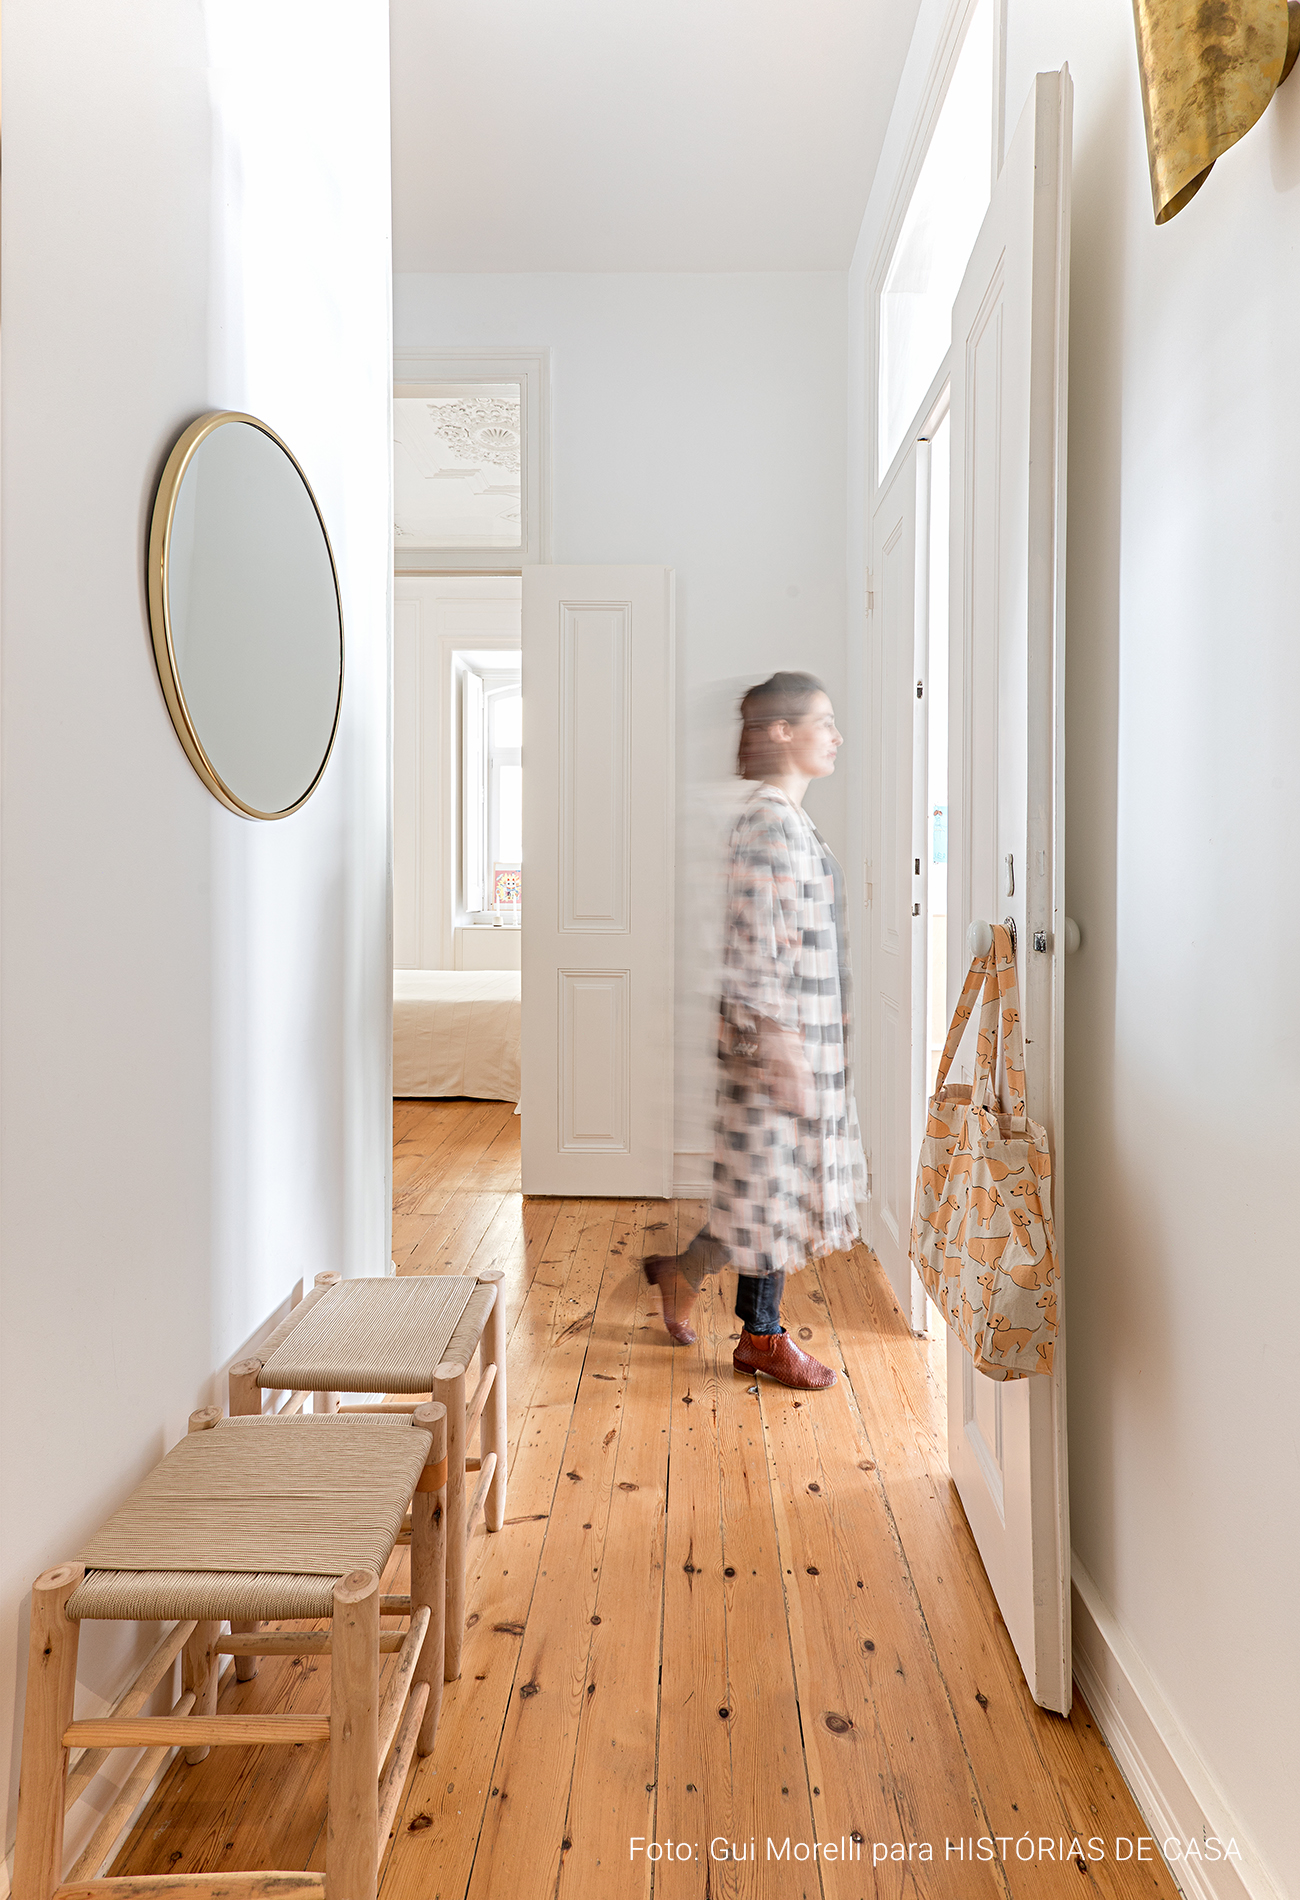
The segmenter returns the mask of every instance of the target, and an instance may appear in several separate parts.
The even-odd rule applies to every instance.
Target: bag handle
[[[988,959],[976,957],[972,961],[954,1010],[945,1044],[937,1071],[933,1093],[937,1094],[944,1086],[950,1066],[962,1039],[966,1025],[973,1011],[975,998],[987,973]],[[983,1029],[989,1007],[987,997],[980,1024]]]
[[[1012,1133],[1023,1133],[1026,1119],[1025,1066],[1015,954],[1008,929],[1003,925],[993,925],[993,943],[986,961],[985,1000],[981,1023],[980,1047],[972,1096],[972,1105],[983,1106],[986,1085],[992,1091],[995,1071],[997,1031],[1000,1026],[1005,1080],[1011,1100]]]
[[[996,1097],[995,1081],[998,1035],[999,997],[996,943],[984,961],[984,992],[982,1004],[971,1099],[973,1106],[983,1107],[986,1089]]]
[[[1026,1068],[1019,1002],[1016,957],[1009,931],[1001,924],[994,927],[994,946],[991,954],[997,961],[998,985],[1000,1008],[1004,1074],[1012,1105],[1013,1121],[1024,1121],[1026,1114]]]
[[[982,1105],[986,1086],[992,1089],[999,1028],[1002,1036],[1004,1067],[1011,1102],[1014,1132],[1022,1132],[1026,1113],[1023,1037],[1019,1012],[1016,961],[1009,932],[1004,925],[993,925],[993,944],[986,958],[973,957],[955,1008],[936,1076],[934,1093],[941,1091],[972,1012],[981,983],[984,987],[972,1104]]]

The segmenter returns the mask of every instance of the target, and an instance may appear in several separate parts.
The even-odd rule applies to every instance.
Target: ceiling
[[[398,272],[846,270],[851,258],[920,0],[392,0],[394,265]]]

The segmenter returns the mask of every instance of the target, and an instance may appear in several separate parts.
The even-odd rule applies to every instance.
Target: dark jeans
[[[739,1275],[735,1308],[736,1315],[751,1334],[758,1335],[779,1334],[782,1330],[779,1314],[780,1304],[785,1278],[785,1273],[777,1272],[767,1276]]]
[[[771,1335],[782,1331],[779,1315],[780,1302],[786,1276],[782,1271],[764,1276],[740,1274],[734,1311],[749,1333],[757,1335]],[[696,1292],[709,1273],[718,1271],[728,1263],[729,1256],[725,1247],[711,1235],[707,1227],[700,1231],[687,1249],[678,1256],[678,1269]]]

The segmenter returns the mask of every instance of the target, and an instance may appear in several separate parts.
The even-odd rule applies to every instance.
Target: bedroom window
[[[462,905],[468,920],[518,924],[521,919],[522,820],[522,696],[519,670],[501,671],[501,661],[515,655],[462,655],[462,767],[463,854]]]
[[[522,699],[520,685],[509,685],[487,693],[488,757],[488,833],[490,861],[518,871],[522,858]]]

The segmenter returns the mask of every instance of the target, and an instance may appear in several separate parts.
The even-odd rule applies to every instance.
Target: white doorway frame
[[[913,1009],[911,1158],[913,1175],[923,1136],[929,1092],[929,1027],[934,1001],[931,985],[931,886],[930,737],[934,707],[930,659],[934,643],[935,609],[933,527],[934,470],[930,444],[950,412],[949,351],[941,367],[942,380],[934,396],[914,441],[918,450],[918,471],[924,470],[924,484],[918,484],[917,523],[916,679],[919,691],[914,705],[913,768],[913,833],[918,845],[918,873],[914,883],[921,912],[913,947]],[[910,1283],[910,1320],[915,1336],[926,1337],[946,1329],[913,1266]],[[940,1006],[946,1020],[951,1006],[946,990]],[[946,640],[947,593],[942,600]]]
[[[453,654],[461,650],[521,652],[522,621],[519,633],[507,635],[473,631],[437,632],[419,643],[415,657],[414,706],[407,710],[416,723],[416,755],[423,759],[426,747],[436,741],[438,768],[429,773],[420,772],[415,807],[418,895],[416,933],[420,961],[414,967],[452,969],[454,962],[454,901],[448,902],[458,860],[460,815],[459,752]],[[481,589],[483,598],[515,599],[521,605],[521,575],[470,576],[442,571],[428,575],[399,574],[396,581],[448,581],[454,593],[468,599]],[[398,594],[394,611],[395,642],[403,603]],[[402,713],[396,705],[396,665],[393,715],[395,724]],[[431,836],[433,851],[424,847]]]

